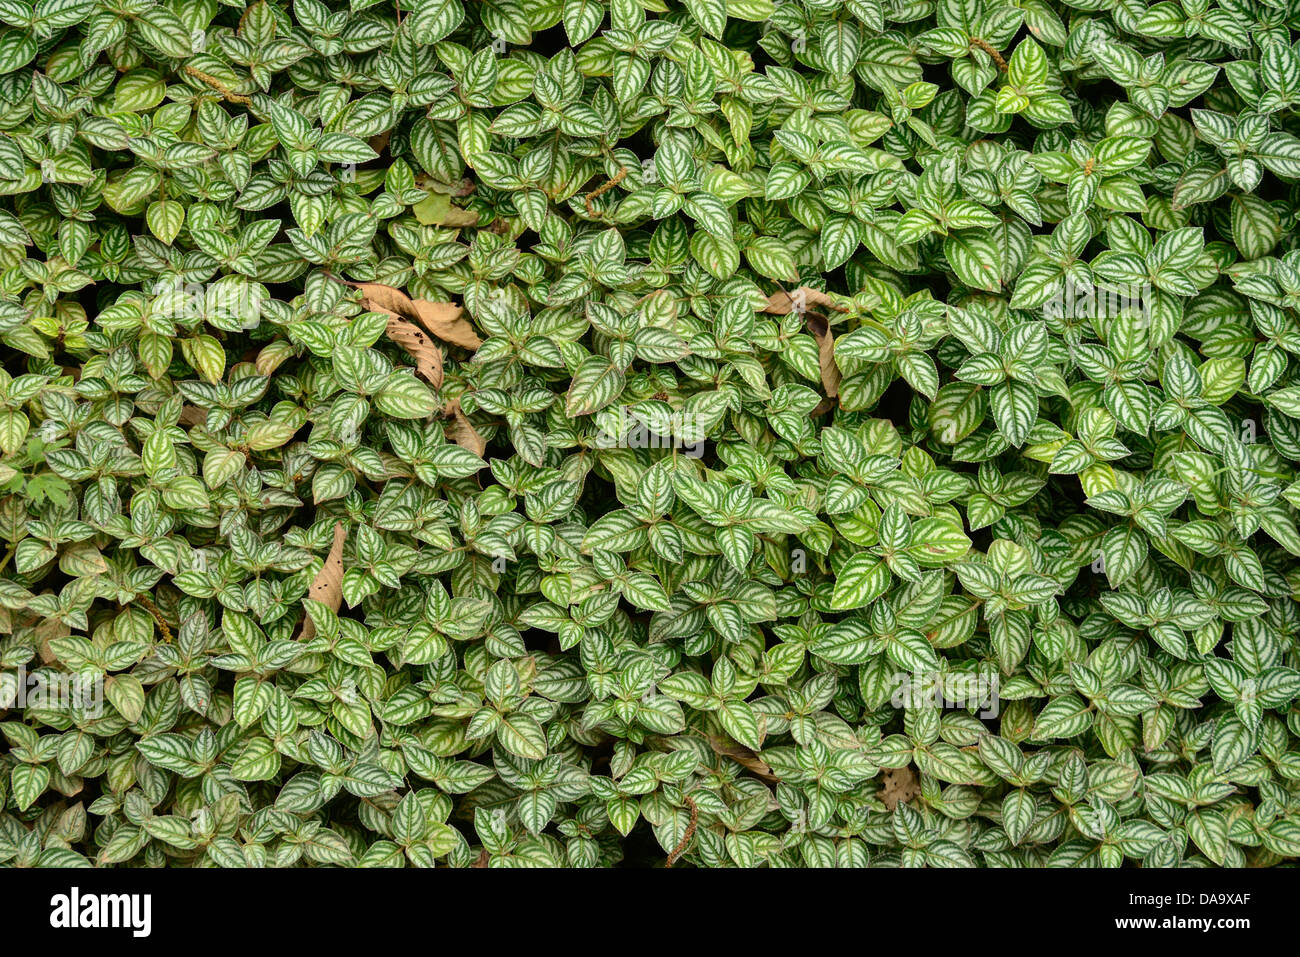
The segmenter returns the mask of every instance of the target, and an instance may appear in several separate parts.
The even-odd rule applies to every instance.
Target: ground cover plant
[[[20,866],[1274,866],[1300,858],[1300,532],[1300,253],[1300,58],[1296,4],[1274,0],[351,0],[0,0],[0,732],[0,862]]]

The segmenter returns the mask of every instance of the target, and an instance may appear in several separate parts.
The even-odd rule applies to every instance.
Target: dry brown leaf
[[[892,812],[899,803],[906,803],[920,794],[920,785],[918,775],[909,765],[902,768],[885,770],[882,775],[882,788],[876,795],[886,806]]]
[[[54,640],[67,636],[72,632],[60,617],[46,617],[39,622],[33,630],[32,637],[38,649],[42,662],[47,665],[55,663],[59,660],[49,644]]]
[[[445,413],[452,418],[449,427],[450,437],[459,445],[471,451],[476,455],[482,458],[486,449],[486,441],[477,432],[461,409],[459,399],[454,399],[446,404]]]
[[[440,224],[447,227],[461,227],[477,225],[479,218],[476,212],[452,206]]]
[[[417,319],[428,331],[441,340],[472,350],[477,350],[483,342],[463,315],[463,308],[453,303],[441,303],[424,300],[413,300]]]
[[[394,314],[417,322],[431,334],[440,340],[475,351],[483,342],[468,321],[463,318],[463,307],[453,303],[441,303],[424,300],[413,300],[403,292],[393,287],[377,283],[349,283],[361,291],[367,307],[376,311]]]
[[[347,535],[345,525],[341,522],[336,522],[334,529],[332,546],[320,571],[315,577],[309,589],[307,597],[321,602],[337,612],[342,602],[343,550]],[[310,641],[316,633],[314,624],[309,615],[305,615],[299,640]]]
[[[184,405],[179,420],[180,424],[188,426],[202,425],[206,423],[207,417],[207,410],[191,405]]]
[[[386,333],[389,339],[400,346],[415,359],[417,370],[435,389],[440,388],[444,378],[442,354],[438,345],[430,339],[428,335],[413,323],[407,321],[389,312]]]
[[[834,358],[834,337],[829,328],[829,324],[825,317],[819,314],[813,313],[808,315],[807,326],[818,344],[819,362],[822,383],[828,398],[837,397],[842,377]]]
[[[768,296],[768,304],[763,311],[769,314],[785,315],[794,310],[795,304],[794,298],[802,294],[804,311],[813,306],[819,306],[839,312],[848,312],[846,308],[838,305],[824,292],[805,286],[800,286],[792,293],[787,293],[783,289]]]
[[[476,184],[468,178],[463,178],[454,182],[446,182],[421,172],[416,174],[415,182],[417,186],[428,191],[447,194],[455,198],[462,198],[473,194],[476,189]]]
[[[410,318],[415,318],[415,312],[412,300],[402,291],[393,287],[378,283],[347,282],[361,292],[367,308]]]
[[[367,142],[371,149],[378,153],[382,153],[388,145],[391,137],[391,131],[386,130],[370,138]]]
[[[722,736],[710,734],[708,738],[709,744],[716,754],[727,757],[739,763],[757,776],[771,783],[775,783],[780,780],[772,771],[771,767],[749,748]]]

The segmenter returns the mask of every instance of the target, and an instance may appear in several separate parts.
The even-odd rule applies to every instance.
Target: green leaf
[[[850,558],[842,567],[837,575],[831,605],[837,609],[848,609],[862,607],[869,604],[885,592],[890,580],[888,568],[871,554],[861,553]]]
[[[566,414],[571,417],[589,415],[608,406],[616,400],[624,385],[624,376],[622,370],[608,360],[598,356],[588,356],[579,366],[573,376],[566,399]]]

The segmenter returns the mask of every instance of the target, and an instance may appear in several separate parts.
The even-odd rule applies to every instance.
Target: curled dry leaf
[[[770,766],[758,756],[752,749],[719,735],[711,734],[708,738],[709,744],[716,754],[730,758],[746,768],[758,777],[770,783],[775,783],[780,780],[773,772]]]
[[[342,581],[344,572],[343,551],[347,536],[346,526],[341,522],[337,522],[334,528],[332,546],[321,569],[317,574],[309,588],[307,597],[321,602],[337,612],[342,602]],[[315,627],[310,615],[304,615],[300,638],[303,642],[311,640],[315,634]]]
[[[835,303],[829,295],[821,291],[805,286],[800,286],[791,293],[781,290],[770,295],[766,306],[763,311],[769,314],[785,315],[795,310],[804,311],[815,306],[846,313],[848,309]]]
[[[440,348],[427,334],[414,324],[389,313],[386,334],[389,339],[403,348],[416,362],[417,371],[436,389],[441,387],[444,378],[442,352]]]
[[[367,144],[372,150],[378,154],[382,153],[388,146],[391,136],[391,130],[386,130],[368,139]]]
[[[349,282],[348,284],[361,291],[367,308],[396,315],[417,322],[437,339],[475,351],[483,342],[463,315],[463,309],[460,305],[412,299],[400,290],[383,284]]]
[[[183,406],[179,419],[179,423],[186,426],[202,425],[206,423],[207,417],[207,410],[188,404]]]
[[[882,788],[876,795],[886,806],[892,812],[899,803],[907,803],[920,794],[920,785],[918,776],[910,766],[896,769],[886,769],[882,774]]]
[[[463,308],[453,303],[441,303],[424,300],[413,300],[419,322],[436,337],[450,343],[471,350],[476,350],[482,345],[482,341],[468,321],[463,316]]]
[[[829,398],[823,398],[813,410],[809,414],[810,418],[815,419],[834,409],[837,405],[836,400]]]
[[[445,412],[451,419],[448,425],[449,437],[459,445],[471,451],[476,455],[482,458],[486,449],[486,441],[479,435],[462,410],[458,399],[453,399],[446,405]]]
[[[55,664],[58,659],[50,644],[53,640],[71,635],[71,628],[59,617],[50,616],[42,619],[37,623],[32,633],[32,639],[36,646],[41,659],[44,664]]]
[[[378,283],[347,282],[362,293],[364,306],[370,309],[414,318],[414,309],[412,301],[405,293],[394,287]]]
[[[807,326],[817,342],[821,379],[827,398],[837,398],[842,376],[834,358],[834,337],[830,331],[827,319],[818,313],[809,313],[807,320]]]
[[[436,177],[421,172],[416,175],[415,182],[419,188],[432,192],[447,194],[456,198],[461,198],[474,194],[477,185],[467,177],[451,182],[441,180]]]

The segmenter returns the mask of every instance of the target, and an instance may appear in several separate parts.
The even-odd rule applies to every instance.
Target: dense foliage
[[[1300,320],[1300,59],[1287,0],[329,0],[0,0],[0,522],[1,862],[32,865],[862,866],[1268,866],[1300,857]]]

